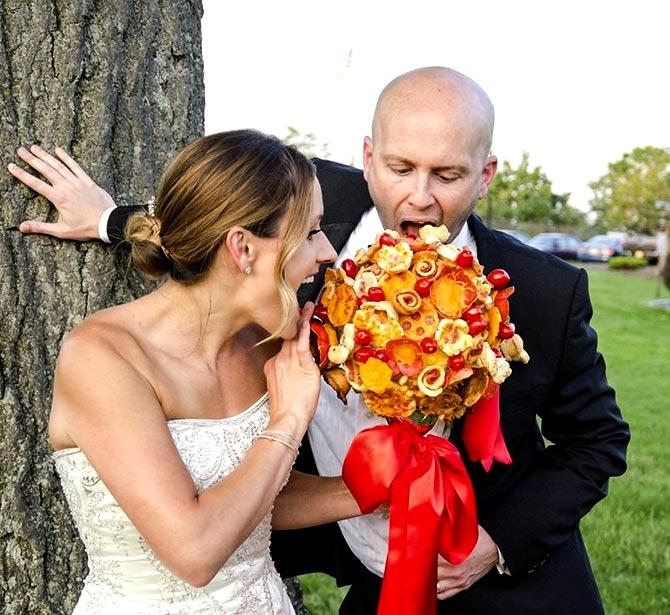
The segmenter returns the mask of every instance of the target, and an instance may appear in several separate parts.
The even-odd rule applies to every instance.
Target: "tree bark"
[[[0,612],[7,614],[71,613],[86,572],[85,554],[79,542],[50,459],[52,451],[46,436],[54,363],[64,334],[88,314],[110,305],[126,301],[146,290],[146,283],[129,270],[126,253],[103,248],[95,243],[81,244],[61,242],[40,236],[22,236],[14,227],[25,218],[54,217],[45,201],[18,184],[4,168],[9,161],[16,161],[15,150],[21,144],[39,143],[48,148],[61,144],[119,202],[129,198],[148,199],[171,156],[203,131],[204,92],[200,24],[203,4],[198,0],[0,0],[0,148],[3,164],[0,175],[0,319]]]

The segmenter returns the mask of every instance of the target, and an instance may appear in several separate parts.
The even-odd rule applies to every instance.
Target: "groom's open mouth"
[[[426,218],[424,219],[409,219],[401,221],[399,228],[401,235],[405,237],[410,236],[419,237],[419,229],[426,224],[431,224],[435,226],[439,225],[439,222],[433,219]]]

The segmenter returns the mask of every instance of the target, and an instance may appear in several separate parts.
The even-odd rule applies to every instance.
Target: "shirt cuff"
[[[511,573],[509,569],[505,564],[505,560],[500,549],[496,547],[498,555],[498,562],[496,563],[496,567],[500,575],[507,575],[511,576]]]
[[[108,221],[111,213],[116,207],[116,204],[106,209],[101,215],[98,222],[98,233],[100,240],[106,243],[111,243],[107,230]]]

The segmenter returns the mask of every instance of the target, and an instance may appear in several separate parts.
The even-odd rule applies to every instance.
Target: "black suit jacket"
[[[625,451],[630,435],[605,376],[605,364],[596,347],[597,336],[589,324],[592,313],[585,272],[486,227],[475,214],[467,221],[477,245],[478,258],[487,271],[500,266],[509,272],[516,291],[510,298],[511,316],[532,359],[528,365],[514,363],[512,375],[501,387],[501,426],[513,461],[511,465],[495,464],[488,474],[479,465],[469,462],[460,437],[462,424],[455,423],[451,439],[460,449],[475,487],[480,522],[502,551],[512,576],[500,576],[495,569],[471,588],[440,604],[445,613],[519,614],[528,613],[601,613],[600,599],[578,528],[580,520],[607,492],[608,478],[625,472]],[[285,576],[319,570],[336,576],[341,584],[355,582],[361,566],[346,546],[336,523],[314,529],[273,533],[272,550],[278,568]],[[325,215],[321,225],[339,252],[364,213],[372,204],[361,171],[327,161],[315,160],[324,196]],[[121,208],[110,217],[110,237],[118,239],[129,208]],[[307,442],[297,466],[304,471],[316,472]],[[314,299],[322,283],[322,275],[301,293],[301,300]]]

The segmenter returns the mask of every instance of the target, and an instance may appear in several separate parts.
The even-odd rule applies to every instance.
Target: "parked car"
[[[577,258],[581,261],[592,261],[607,262],[611,257],[623,255],[627,253],[624,246],[624,238],[614,235],[596,235],[582,244],[578,250]]]
[[[576,260],[578,248],[580,247],[581,243],[578,239],[571,235],[564,233],[548,232],[538,234],[530,239],[529,245],[541,250],[555,255],[565,260]]]
[[[639,258],[645,258],[650,265],[658,264],[659,258],[659,248],[657,238],[649,235],[644,235],[632,233],[627,233],[623,241],[624,248],[626,254],[630,254]]]
[[[496,229],[507,234],[513,237],[523,243],[528,243],[531,237],[526,233],[522,231],[514,229]]]

